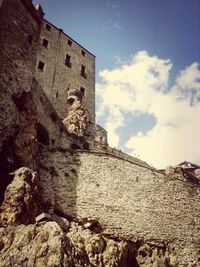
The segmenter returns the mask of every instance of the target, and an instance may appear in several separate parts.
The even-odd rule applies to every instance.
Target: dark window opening
[[[57,120],[57,118],[56,113],[52,113],[54,112],[50,113],[50,116],[53,122],[56,122]]]
[[[81,87],[80,86],[80,90],[82,94],[82,96],[84,96],[85,90],[85,88]]]
[[[46,28],[49,32],[51,30],[51,26],[48,24],[46,24]]]
[[[58,98],[58,92],[56,92],[56,98]]]
[[[32,44],[33,42],[33,37],[30,35],[29,34],[28,40],[29,44]]]
[[[72,41],[68,39],[68,45],[71,46],[72,46]]]
[[[45,64],[44,62],[40,61],[38,63],[38,69],[42,71],[44,70]]]
[[[72,64],[70,61],[71,60],[71,56],[67,54],[66,53],[65,65],[71,68]]]
[[[76,150],[77,149],[81,149],[81,147],[77,144],[72,143],[74,144],[71,145],[71,149],[75,149]]]
[[[45,39],[42,40],[42,44],[46,49],[48,47],[49,41]]]
[[[38,123],[37,126],[37,138],[38,142],[44,145],[48,146],[50,143],[49,134],[48,132],[42,124]]]
[[[87,68],[83,65],[81,65],[81,76],[84,76],[82,77],[87,78],[86,69]]]
[[[81,53],[82,55],[83,56],[85,57],[86,53],[83,49]]]

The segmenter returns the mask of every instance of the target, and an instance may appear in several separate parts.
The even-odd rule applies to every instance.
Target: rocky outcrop
[[[22,167],[17,170],[13,173],[14,177],[13,181],[9,184],[6,190],[4,197],[4,201],[0,209],[0,225],[17,225],[22,223],[25,224],[33,223],[35,221],[35,217],[38,211],[39,203],[38,204],[39,199],[38,194],[38,178],[37,173],[32,171],[28,168]]]
[[[68,232],[64,232],[58,224],[54,221],[44,221],[37,224],[21,225],[14,227],[0,228],[0,267],[31,266],[37,267],[44,266],[61,266],[65,267],[72,266],[78,267],[89,266],[94,266],[101,267],[105,266],[114,267],[118,266],[125,267],[136,267],[140,266],[159,267],[173,267],[178,266],[175,254],[171,253],[165,248],[158,248],[145,244],[130,243],[130,242],[111,239],[100,234],[95,233],[72,221]]]
[[[68,100],[71,104],[67,117],[62,121],[69,132],[74,134],[78,136],[84,136],[85,132],[86,134],[86,130],[88,123],[88,113],[84,107],[83,109],[82,102],[82,98],[83,96],[80,91],[76,90],[74,92],[73,90],[68,98]]]
[[[36,157],[38,149],[37,136],[37,111],[36,106],[33,100],[32,94],[30,92],[26,93],[25,92],[19,97],[13,97],[15,103],[19,111],[19,122],[18,124],[19,128],[19,132],[15,140],[14,144],[14,148],[15,154],[16,154],[21,165],[22,165],[35,169],[37,169],[37,157]]]

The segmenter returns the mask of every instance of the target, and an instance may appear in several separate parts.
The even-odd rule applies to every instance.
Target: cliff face
[[[89,125],[91,133],[89,137],[68,132],[38,82],[34,77],[34,69],[36,62],[36,52],[41,22],[41,14],[36,11],[29,0],[0,0],[0,45],[1,49],[0,80],[1,95],[0,100],[0,224],[0,266],[127,266],[167,267],[172,266],[198,266],[200,246],[199,231],[200,227],[199,214],[199,206],[200,194],[198,177],[186,176],[181,172],[169,171],[165,174],[149,167],[148,164],[107,147],[104,130],[97,126]],[[93,128],[97,129],[99,133],[95,136]],[[96,144],[96,150],[90,148]]]

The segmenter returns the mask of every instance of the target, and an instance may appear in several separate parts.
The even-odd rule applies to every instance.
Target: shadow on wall
[[[1,183],[0,190],[0,205],[1,205],[4,199],[4,194],[7,187],[13,179],[13,175],[10,174],[12,171],[19,167],[19,163],[14,153],[13,148],[13,138],[9,138],[4,143],[1,149],[0,156],[0,185]]]
[[[78,175],[80,167],[80,160],[78,155],[74,151],[60,147],[54,148],[50,148],[40,145],[40,181],[42,193],[42,203],[45,212],[52,213],[60,213],[57,215],[61,215],[61,214],[69,219],[75,219],[77,212],[77,208],[76,208]],[[67,186],[68,190],[65,190]]]

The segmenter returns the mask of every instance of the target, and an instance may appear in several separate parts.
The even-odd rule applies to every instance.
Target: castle
[[[146,266],[157,267],[166,266],[198,266],[200,245],[199,232],[200,228],[199,211],[200,192],[198,179],[189,179],[182,173],[182,169],[166,173],[151,167],[146,163],[109,147],[107,143],[106,132],[103,128],[95,124],[95,103],[94,99],[95,89],[95,57],[59,29],[43,18],[43,12],[40,6],[35,7],[30,0],[0,0],[0,86],[1,90],[0,103],[0,195],[1,199],[0,218],[0,266],[119,266],[123,267]],[[76,234],[62,226],[67,219],[72,226],[75,221],[78,225]],[[84,234],[79,238],[78,245],[73,242],[81,228]],[[84,245],[85,236],[90,234],[94,238],[88,238],[89,246]],[[35,249],[29,242],[35,243],[36,236],[40,242]],[[47,244],[45,248],[38,253],[41,244]],[[16,240],[21,240],[23,250],[19,245]],[[47,214],[43,216],[44,221],[41,220],[41,214]],[[74,245],[69,245],[69,239]],[[73,255],[73,260],[69,253]]]
[[[60,29],[59,29],[43,18],[41,29],[38,53],[37,56],[37,66],[35,75],[47,95],[56,109],[61,118],[66,118],[69,107],[68,99],[71,91],[78,90],[83,94],[83,99],[82,103],[83,107],[87,109],[89,113],[89,120],[93,122],[95,121],[95,56],[88,51],[71,38]]]

